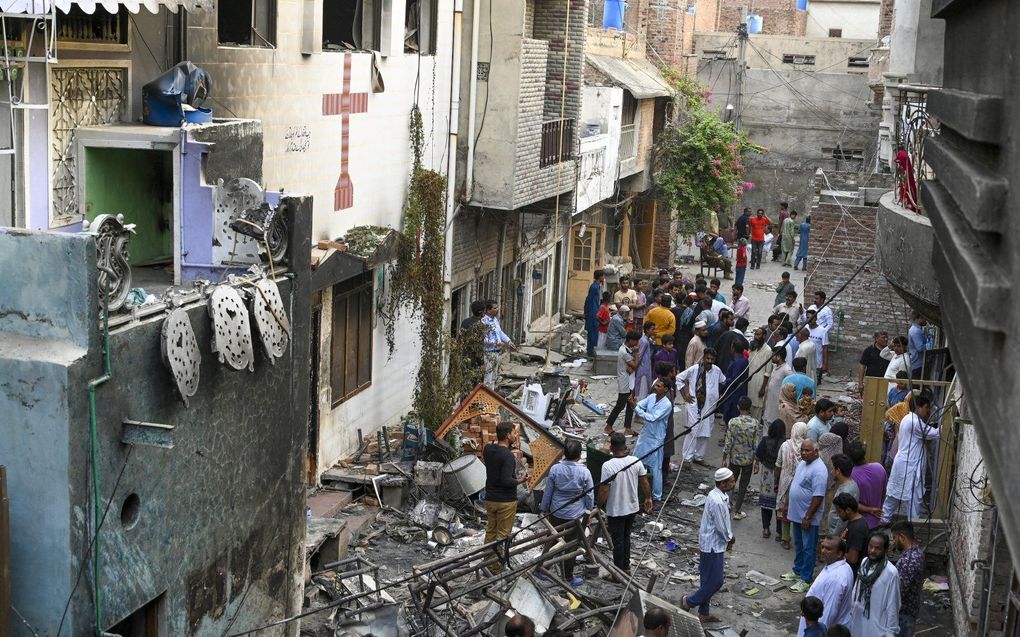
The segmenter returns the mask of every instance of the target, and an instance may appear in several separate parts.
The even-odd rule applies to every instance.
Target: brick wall
[[[655,210],[655,219],[653,245],[653,263],[660,267],[668,267],[672,262],[672,250],[674,233],[670,232],[673,227],[672,216],[668,207],[654,202]]]
[[[548,59],[544,84],[545,90],[545,119],[556,119],[560,117],[561,93],[563,89],[564,50],[567,56],[566,73],[566,117],[576,117],[580,110],[581,90],[583,82],[584,47],[587,27],[587,5],[583,0],[536,0],[533,32],[535,39],[548,41]],[[564,37],[569,31],[569,47],[564,46]],[[569,30],[566,26],[568,3],[570,20]]]
[[[721,0],[698,0],[693,4],[696,8],[694,30],[700,32],[714,32],[722,30],[719,23],[720,4]]]
[[[687,0],[650,0],[646,6],[646,46],[648,50],[647,58],[655,63],[667,63],[682,66],[684,50],[684,31],[687,15]]]
[[[462,207],[454,222],[451,285],[454,289],[472,281],[477,276],[484,276],[495,268],[497,260],[497,248],[501,225],[505,220],[507,224],[507,233],[504,251],[504,265],[513,261],[513,247],[517,244],[518,228],[515,216],[511,213],[466,207]]]
[[[880,7],[879,19],[878,38],[880,40],[886,36],[891,34],[892,30],[895,0],[882,0]]]
[[[828,185],[819,171],[815,178],[815,192],[819,199],[811,208],[811,230],[808,255],[809,270],[803,287],[808,302],[816,290],[824,290],[830,298],[847,281],[866,258],[874,254],[877,211],[877,206],[839,205],[829,197],[822,197],[821,192],[828,189],[856,191],[867,182],[870,187],[885,185],[891,188],[888,176],[827,172]],[[843,321],[838,332],[838,351],[833,353],[830,365],[834,375],[847,375],[855,368],[860,352],[871,343],[874,331],[885,330],[892,335],[906,334],[909,325],[910,309],[883,277],[877,264],[872,261],[833,302],[831,307],[836,318],[842,313]],[[829,338],[835,342],[836,326]]]
[[[727,32],[735,31],[742,17],[742,9],[746,7],[748,14],[756,14],[763,17],[763,34],[776,35],[790,35],[801,36],[805,34],[806,28],[806,12],[796,10],[796,0],[721,0],[720,16],[716,31]]]
[[[988,635],[1003,635],[1007,596],[1010,584],[1011,566],[1010,555],[1001,531],[994,556],[992,552],[992,532],[995,527],[995,522],[991,509],[977,500],[983,494],[977,489],[971,489],[971,475],[979,483],[986,476],[979,465],[982,461],[973,424],[959,423],[955,454],[957,480],[952,501],[954,505],[949,514],[949,542],[951,555],[950,574],[954,622],[957,635],[976,634],[984,608],[982,604],[983,587],[987,584],[988,573],[984,566],[990,564],[993,570],[989,598]]]

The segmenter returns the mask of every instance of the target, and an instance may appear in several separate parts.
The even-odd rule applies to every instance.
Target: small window
[[[787,54],[783,54],[783,63],[799,65],[815,65],[815,55]]]
[[[389,17],[385,0],[323,0],[322,45],[323,51],[373,50],[383,52],[383,32],[384,16]]]
[[[637,128],[636,123],[638,106],[637,101],[630,92],[625,90],[623,93],[623,99],[621,115],[621,132],[619,152],[621,159],[628,159],[634,157],[636,153],[636,134]]]
[[[123,45],[128,45],[128,10],[122,7],[117,13],[110,13],[104,8],[98,6],[93,14],[85,13],[79,6],[71,6],[66,13],[58,18],[59,26],[57,31],[58,41],[64,43],[77,43]],[[10,28],[12,23],[20,23],[20,20],[8,20],[8,37],[11,37]]]
[[[436,51],[437,12],[436,10],[437,0],[408,0],[406,6],[404,49],[405,53],[428,55],[434,55]]]
[[[833,38],[842,38],[842,29],[828,29],[828,37]]]
[[[838,160],[864,160],[864,149],[858,148],[844,148],[838,147],[834,148],[826,147],[822,147],[822,154]]]
[[[218,40],[220,45],[235,46],[247,46],[269,48],[275,48],[276,40],[275,24],[276,20],[276,0],[220,0],[217,4],[217,18]]]
[[[848,60],[848,67],[862,67],[866,68],[869,67],[869,57],[849,57]]]
[[[336,285],[333,289],[331,357],[331,404],[335,406],[371,385],[373,349],[373,272],[367,272]]]
[[[573,232],[573,239],[572,254],[573,260],[572,269],[576,272],[592,272],[599,259],[597,252],[599,248],[599,239],[600,229],[595,227],[587,227],[584,236],[579,235],[580,226],[577,226],[578,229]]]

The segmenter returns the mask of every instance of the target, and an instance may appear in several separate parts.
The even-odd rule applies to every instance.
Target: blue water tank
[[[749,34],[758,34],[762,32],[763,24],[763,19],[761,15],[752,14],[747,16],[747,29]]]
[[[603,19],[603,28],[610,29],[623,30],[624,3],[623,0],[605,0],[604,4]]]
[[[796,9],[800,11],[806,11],[808,7],[808,0],[796,0]]]

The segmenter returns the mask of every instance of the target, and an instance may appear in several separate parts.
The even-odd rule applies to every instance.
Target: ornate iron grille
[[[80,220],[82,213],[76,187],[76,159],[74,155],[73,138],[74,130],[79,127],[111,124],[121,120],[127,109],[127,70],[122,68],[56,68],[52,69],[51,91],[52,171],[53,203],[50,226],[56,227]]]

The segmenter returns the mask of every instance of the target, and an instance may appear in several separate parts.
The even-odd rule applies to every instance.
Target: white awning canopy
[[[670,88],[655,65],[643,59],[623,58],[592,54],[586,54],[587,63],[605,75],[610,82],[627,90],[637,99],[645,99],[659,97],[664,97],[670,95]]]
[[[76,6],[89,15],[94,13],[98,7],[104,8],[107,12],[116,13],[122,6],[132,13],[137,13],[143,7],[156,14],[162,5],[172,12],[177,12],[179,6],[190,12],[199,9],[207,9],[213,6],[212,0],[128,0],[124,1],[104,0],[0,0],[0,13],[13,14],[46,14],[54,6],[60,11],[66,13],[72,6]]]

